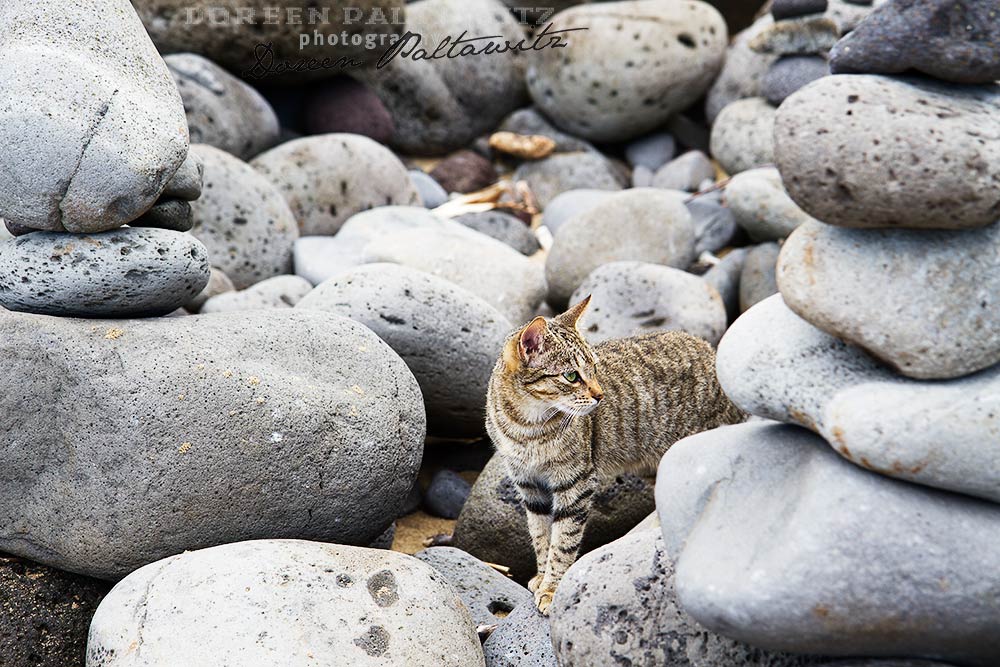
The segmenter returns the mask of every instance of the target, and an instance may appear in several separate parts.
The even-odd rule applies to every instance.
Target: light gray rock
[[[806,16],[799,18],[782,20],[773,23],[753,38],[749,44],[750,48],[759,53],[782,56],[824,54],[832,48],[840,38],[840,32],[835,21],[824,16]]]
[[[529,256],[535,254],[540,248],[538,238],[529,226],[516,216],[500,211],[494,210],[490,211],[464,214],[453,219],[467,227],[503,242],[521,253]]]
[[[209,298],[217,295],[237,291],[231,280],[222,270],[212,267],[210,271],[209,281],[199,294],[186,304],[184,308],[191,313],[197,313]]]
[[[417,155],[442,154],[466,146],[482,134],[493,130],[505,116],[527,101],[521,61],[509,53],[429,59],[399,56],[390,60],[380,69],[373,67],[352,72],[373,88],[392,115],[396,130],[392,144],[404,153]],[[465,43],[479,51],[491,45],[503,47],[505,41],[513,45],[524,39],[527,46],[533,42],[500,0],[424,0],[407,5],[405,31],[417,35],[403,43],[403,54],[409,54],[415,47],[432,53],[446,37],[453,41],[464,32],[479,40]],[[387,49],[380,46],[375,59],[382,58]]]
[[[192,203],[194,226],[191,233],[208,247],[212,265],[222,269],[239,290],[269,278],[290,272],[292,265],[292,250],[299,233],[294,215],[277,189],[265,178],[246,163],[223,151],[207,145],[195,144],[190,151],[204,162],[204,184],[201,198]]]
[[[549,229],[552,234],[556,234],[563,224],[578,215],[593,208],[598,204],[605,201],[615,194],[615,191],[586,189],[577,189],[567,191],[553,198],[545,208],[543,216],[543,224]]]
[[[466,552],[452,547],[433,547],[416,553],[415,557],[434,568],[457,592],[462,602],[469,611],[476,626],[503,623],[510,613],[521,606],[527,606],[534,612],[534,600],[530,591]]]
[[[138,320],[80,320],[0,311],[0,372],[33,391],[7,391],[0,398],[6,436],[19,445],[0,450],[5,482],[0,487],[0,550],[70,571],[108,579],[119,579],[138,567],[184,550],[249,539],[291,537],[367,545],[396,518],[416,475],[422,454],[426,423],[418,385],[400,358],[369,330],[356,322],[324,313],[286,310]]]
[[[322,283],[299,303],[297,308],[323,310],[354,319],[371,329],[403,358],[419,383],[428,415],[430,429],[434,434],[457,435],[478,435],[484,430],[485,399],[488,381],[504,340],[513,325],[493,307],[472,293],[447,280],[417,269],[399,265],[376,263],[351,269]]]
[[[745,247],[729,251],[720,261],[703,275],[704,280],[714,287],[720,295],[725,306],[729,323],[735,321],[742,311],[740,307],[740,282],[745,261],[748,251]]]
[[[161,58],[126,0],[82,0],[66,6],[37,0],[5,0],[0,8],[0,25],[4,25],[4,37],[0,47],[0,81],[4,81],[0,130],[0,218],[30,229],[91,233],[114,229],[138,217],[154,204],[188,153],[188,133],[180,97]]]
[[[243,160],[248,160],[277,143],[279,136],[279,121],[273,109],[266,99],[251,86],[236,78],[208,59],[193,53],[166,55],[164,60],[174,79],[183,102],[192,143],[207,144],[227,152]]]
[[[955,86],[924,79],[861,75],[840,75],[819,79],[791,96],[780,108],[775,126],[776,147],[775,158],[790,196],[807,212],[822,222],[849,227],[894,227],[956,229],[979,227],[998,221],[996,184],[1000,177],[1000,141],[996,141],[995,120],[1000,110],[1000,85]]]
[[[743,263],[743,268],[740,278],[739,299],[741,312],[745,312],[754,305],[779,291],[776,280],[776,266],[780,251],[780,246],[774,242],[760,244],[749,249]]]
[[[566,305],[571,295],[594,269],[609,262],[628,260],[654,263],[686,269],[694,259],[695,231],[691,216],[678,193],[654,189],[632,189],[609,198],[575,217],[560,227],[548,256],[545,268],[548,285],[548,302],[556,308]]]
[[[557,196],[571,190],[586,189],[617,191],[623,189],[625,184],[615,166],[599,152],[557,153],[538,161],[525,162],[515,171],[514,181],[526,181],[541,208],[545,209]]]
[[[675,585],[682,608],[709,629],[765,649],[826,655],[923,656],[986,667],[1000,660],[1000,612],[992,602],[1000,591],[1000,545],[993,537],[1000,528],[1000,507],[992,503],[889,479],[841,460],[816,436],[801,428],[764,422],[723,427],[679,441],[664,455],[657,480],[657,504],[666,551],[675,562]]]
[[[198,240],[187,234],[161,229],[122,228],[96,234],[80,235],[51,232],[36,232],[5,241],[0,247],[0,305],[10,310],[68,317],[151,317],[169,313],[189,302],[207,285],[210,274],[208,250]]]
[[[419,667],[450,665],[484,666],[482,652],[470,615],[449,585],[430,567],[409,556],[394,552],[295,540],[267,540],[228,544],[168,558],[139,569],[117,585],[100,605],[91,628],[88,649],[88,667],[129,667],[153,664],[216,665],[220,667],[304,667],[317,664],[374,667],[389,663]]]
[[[686,207],[691,215],[696,232],[695,255],[699,256],[705,252],[715,253],[729,245],[738,230],[738,226],[732,210],[709,197],[700,197],[686,203]]]
[[[360,135],[336,133],[306,137],[287,142],[256,157],[250,164],[268,179],[284,197],[295,217],[302,235],[335,235],[345,221],[356,213],[381,206],[402,205],[420,205],[420,199],[405,167],[391,151],[375,141]]]
[[[634,168],[643,167],[654,172],[672,160],[676,153],[676,142],[673,136],[667,132],[654,132],[630,143],[625,149],[625,157],[630,166]]]
[[[711,153],[729,175],[774,163],[774,154],[775,142],[774,133],[776,109],[762,97],[752,97],[733,102],[724,108],[718,115],[712,128],[711,139]]]
[[[529,60],[526,74],[528,89],[536,105],[560,128],[593,141],[621,141],[640,136],[661,125],[673,114],[686,108],[706,91],[721,67],[728,38],[725,22],[721,15],[707,3],[688,0],[664,3],[653,0],[632,0],[619,2],[575,6],[551,18],[559,30],[587,29],[565,37],[566,48],[540,50]]]
[[[1000,292],[1000,223],[976,230],[947,231],[925,230],[858,230],[839,228],[813,221],[802,227],[786,241],[778,271],[778,283],[788,307],[822,330],[859,345],[909,378],[945,379],[963,376],[1000,362],[1000,316],[996,301]]]
[[[298,276],[284,275],[267,279],[244,290],[224,293],[209,298],[200,310],[201,314],[210,313],[255,310],[270,308],[292,308],[313,289],[313,285],[308,281]]]
[[[486,667],[558,667],[552,644],[549,619],[541,614],[532,604],[518,606],[489,636],[483,646]]]
[[[550,611],[553,642],[560,664],[576,667],[603,667],[620,664],[636,667],[803,667],[826,663],[823,659],[766,652],[711,632],[691,618],[680,606],[674,584],[674,568],[664,549],[658,522],[646,527],[638,526],[627,535],[584,556],[573,565],[561,582]]]
[[[859,465],[893,477],[1000,501],[996,480],[1000,477],[1000,449],[993,434],[1000,428],[1000,367],[996,366],[968,377],[949,381],[921,382],[899,377],[859,349],[817,329],[793,313],[777,295],[758,305],[732,326],[720,345],[717,365],[720,382],[732,400],[750,413],[763,417],[800,424],[821,434],[842,456]]]
[[[783,240],[800,225],[814,219],[797,206],[788,195],[783,186],[781,174],[772,166],[745,171],[733,176],[725,190],[725,201],[734,214],[736,221],[749,235],[755,241],[761,242]]]
[[[646,167],[640,166],[632,170],[632,187],[637,188],[652,187],[655,174]]]
[[[432,209],[442,205],[448,201],[448,194],[440,184],[432,177],[420,169],[411,169],[408,173],[411,181],[418,194],[420,203],[426,208]]]
[[[754,38],[773,25],[774,21],[769,12],[759,18],[749,27],[737,34],[727,49],[724,65],[711,87],[706,97],[706,118],[711,123],[715,122],[720,112],[727,106],[737,100],[761,96],[762,86],[765,75],[776,60],[777,56],[758,53],[752,50],[749,45]]]
[[[577,326],[591,345],[614,338],[622,338],[660,331],[681,330],[704,339],[716,346],[726,329],[727,319],[725,307],[719,293],[703,279],[682,270],[656,264],[628,261],[605,263],[593,271],[574,292],[569,303],[577,303],[590,294],[592,302]]]
[[[697,190],[702,182],[706,180],[714,180],[715,174],[715,169],[708,157],[700,151],[689,151],[660,168],[656,173],[653,179],[652,187],[693,192]]]

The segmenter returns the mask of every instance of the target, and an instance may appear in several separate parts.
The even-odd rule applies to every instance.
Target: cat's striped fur
[[[589,298],[552,320],[539,317],[509,336],[491,377],[487,400],[487,429],[525,503],[529,528],[536,553],[538,573],[529,585],[544,613],[562,576],[577,556],[594,494],[602,484],[627,471],[652,476],[663,453],[677,440],[701,431],[742,421],[747,417],[724,394],[716,378],[714,351],[707,342],[683,332],[667,332],[607,341],[591,349],[575,326],[589,302]]]

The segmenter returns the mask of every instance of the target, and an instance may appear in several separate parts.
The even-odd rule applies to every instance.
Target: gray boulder
[[[191,233],[209,248],[211,263],[225,272],[237,289],[243,289],[268,278],[287,273],[292,269],[292,250],[299,233],[294,215],[276,187],[246,163],[223,151],[207,145],[193,145],[192,152],[204,162],[204,184],[201,198],[192,203],[194,226]]]
[[[292,275],[282,275],[267,279],[244,290],[222,293],[209,298],[200,309],[201,314],[210,313],[255,310],[270,308],[292,308],[313,289],[313,285],[301,277]]]
[[[5,82],[0,116],[0,218],[29,229],[91,233],[117,228],[140,216],[154,204],[188,153],[188,135],[181,99],[161,58],[126,0],[83,0],[66,5],[36,0],[5,0],[0,8],[0,25],[4,25],[4,38],[0,46],[0,81]]]
[[[559,228],[546,261],[545,271],[548,284],[548,301],[555,308],[565,306],[572,294],[593,270],[606,263],[627,260],[656,263],[683,269],[688,267],[694,259],[695,231],[691,216],[678,193],[654,189],[631,189],[611,197],[571,219]]]
[[[585,188],[590,189],[615,191],[623,189],[625,183],[620,172],[612,162],[596,151],[589,152],[557,153],[541,160],[525,162],[515,171],[514,181],[526,181],[541,208],[545,209],[556,197],[568,191]]]
[[[366,545],[395,519],[414,480],[422,453],[426,423],[418,386],[403,362],[374,333],[353,321],[319,312],[267,311],[141,320],[78,320],[0,311],[4,336],[0,345],[1,374],[32,387],[32,392],[7,391],[0,398],[2,429],[17,446],[0,450],[5,482],[0,488],[0,549],[62,569],[114,580],[143,565],[181,551],[247,539],[297,537]]]
[[[183,102],[192,143],[207,144],[230,153],[243,160],[248,160],[277,143],[279,135],[279,121],[273,109],[263,96],[253,88],[204,57],[193,53],[167,55],[164,59],[174,79]]]
[[[764,422],[723,427],[678,441],[663,458],[657,480],[657,502],[665,548],[675,565],[675,587],[684,610],[709,629],[765,649],[827,655],[920,656],[985,667],[1000,660],[1000,612],[992,602],[1000,592],[1000,544],[993,537],[1000,528],[1000,507],[992,503],[896,481],[852,465],[835,455],[822,440],[804,429]]]
[[[405,167],[389,149],[364,136],[349,134],[328,134],[306,137],[284,143],[256,157],[250,164],[268,179],[283,196],[294,214],[302,235],[335,235],[345,221],[356,213],[381,206],[402,205],[420,205],[420,199]]]
[[[475,435],[484,430],[486,388],[506,335],[514,326],[492,306],[458,285],[415,268],[393,264],[375,263],[348,270],[322,283],[299,303],[297,308],[323,310],[356,320],[371,329],[404,359],[420,385],[428,416],[430,430],[436,434]]]
[[[712,128],[710,143],[712,155],[727,173],[733,174],[774,163],[775,137],[774,133],[776,109],[762,97],[751,97],[733,102],[724,108],[718,115]]]
[[[594,270],[573,293],[570,303],[577,303],[589,295],[592,302],[577,326],[591,345],[615,338],[621,338],[660,331],[681,330],[704,339],[716,346],[726,329],[727,318],[724,304],[718,292],[707,282],[701,278],[681,270],[657,264],[627,261],[606,263]]]
[[[560,30],[586,29],[565,37],[566,48],[539,50],[529,61],[526,77],[529,91],[536,105],[559,127],[592,141],[620,141],[640,136],[665,123],[669,116],[688,107],[708,89],[722,65],[728,36],[724,18],[707,3],[688,0],[664,3],[653,0],[631,0],[618,2],[576,6],[559,13],[552,20]]]
[[[744,171],[734,176],[726,187],[725,192],[726,202],[734,214],[736,221],[749,235],[752,239],[759,242],[780,240],[788,236],[800,225],[814,219],[795,204],[784,189],[781,174],[773,166]]]
[[[471,618],[454,591],[431,567],[411,557],[396,552],[294,540],[264,540],[235,543],[178,555],[149,565],[131,574],[116,586],[100,606],[91,626],[87,664],[92,667],[129,667],[154,664],[278,667],[302,667],[317,665],[374,667],[390,664],[424,667],[451,665],[484,666],[482,652]]]
[[[822,222],[849,227],[894,227],[956,229],[979,227],[997,222],[996,184],[1000,177],[1000,142],[983,137],[983,127],[991,127],[1000,111],[1000,85],[955,86],[924,79],[861,75],[843,75],[819,79],[791,96],[779,109],[775,126],[776,147],[775,159],[789,194],[801,208]]]
[[[551,639],[549,619],[541,614],[533,604],[519,605],[489,636],[483,646],[486,667],[558,667]]]
[[[209,254],[204,245],[190,235],[162,229],[123,228],[94,234],[80,235],[51,232],[36,232],[9,240],[0,245],[0,305],[10,310],[70,317],[147,317],[163,315],[183,306],[203,290],[210,278]]]
[[[749,249],[743,261],[743,266],[739,282],[739,295],[740,311],[744,312],[761,301],[779,292],[776,277],[776,266],[780,251],[780,246],[774,242],[760,244]]]

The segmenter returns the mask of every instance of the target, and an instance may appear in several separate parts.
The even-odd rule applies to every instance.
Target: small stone
[[[776,109],[761,97],[753,97],[733,102],[721,111],[712,127],[711,142],[711,154],[729,175],[774,163],[775,140],[774,135]]]
[[[447,202],[449,198],[446,190],[432,177],[420,169],[412,169],[408,172],[411,181],[417,192],[420,200],[424,207],[431,209],[436,208]]]
[[[530,227],[516,217],[498,210],[470,213],[453,218],[458,222],[472,229],[505,243],[524,255],[533,255],[541,248],[537,237]]]
[[[565,192],[552,199],[545,209],[543,217],[543,223],[552,234],[556,234],[563,225],[576,216],[593,208],[613,196],[616,192],[607,190],[581,189],[573,189]]]
[[[776,21],[784,19],[795,18],[812,14],[824,14],[829,6],[827,0],[775,0],[771,7],[771,14]]]
[[[624,183],[614,165],[604,156],[596,152],[581,152],[577,153],[556,153],[546,159],[523,163],[514,174],[514,181],[526,181],[541,208],[545,209],[554,198],[567,191],[584,188],[614,191],[622,190]]]
[[[700,197],[686,203],[696,230],[696,238],[695,255],[699,256],[705,252],[715,253],[729,245],[738,230],[738,226],[732,210],[708,197]]]
[[[201,309],[200,313],[226,312],[272,308],[292,308],[313,289],[313,285],[301,277],[290,275],[272,277],[258,283],[244,290],[224,293],[209,298]]]
[[[715,288],[720,295],[725,306],[729,323],[734,322],[741,313],[740,302],[740,281],[748,249],[740,248],[728,252],[719,262],[703,275],[703,279]]]
[[[731,178],[725,190],[726,202],[732,211],[737,223],[756,241],[776,241],[787,237],[801,225],[814,219],[799,208],[784,189],[781,174],[773,166],[744,171]]]
[[[462,150],[448,157],[437,164],[429,174],[449,193],[469,193],[483,189],[497,181],[498,175],[491,161],[469,150]]]
[[[183,307],[191,313],[197,313],[208,299],[217,295],[236,291],[236,288],[229,277],[220,269],[212,266],[209,281],[200,293]]]
[[[447,470],[443,470],[435,474],[424,497],[424,504],[430,514],[447,519],[457,519],[466,500],[471,490],[471,485],[455,472]]]
[[[706,180],[714,180],[715,170],[709,158],[700,151],[689,151],[660,168],[656,173],[653,179],[653,187],[657,188],[692,192],[697,191],[701,183]]]
[[[764,243],[751,248],[747,253],[740,279],[740,306],[741,312],[745,312],[757,303],[778,292],[775,274],[780,247],[777,243]]]
[[[632,188],[639,188],[652,187],[654,177],[654,173],[644,166],[639,166],[632,170]]]
[[[193,150],[189,150],[188,156],[167,185],[156,204],[143,215],[128,224],[132,227],[150,227],[182,232],[190,231],[194,226],[193,212],[189,202],[196,200],[202,195],[203,187],[204,163]]]
[[[825,53],[831,49],[840,38],[839,28],[833,20],[825,17],[806,17],[780,21],[775,23],[752,39],[749,44],[750,48],[759,53],[782,56],[791,55],[811,55]]]
[[[664,132],[656,132],[631,142],[625,149],[625,158],[633,168],[644,167],[654,172],[674,158],[676,151],[676,143],[674,138],[671,134]]]
[[[380,99],[370,87],[347,76],[338,76],[327,81],[318,82],[310,86],[302,103],[303,128],[309,135],[336,133],[358,134],[383,144],[389,144],[394,135],[395,129],[391,114]]]
[[[782,56],[767,72],[761,86],[761,93],[771,104],[778,106],[791,95],[811,82],[830,74],[829,66],[826,60],[819,56],[809,55],[803,56]]]
[[[705,106],[706,119],[713,125],[716,121],[719,114],[726,106],[738,100],[762,96],[761,88],[764,77],[771,66],[777,60],[777,56],[757,53],[750,48],[750,41],[774,24],[772,16],[768,13],[756,20],[751,26],[737,34],[728,48],[724,65],[718,76],[707,94]]]

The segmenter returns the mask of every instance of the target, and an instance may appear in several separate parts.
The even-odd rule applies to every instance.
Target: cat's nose
[[[593,399],[597,401],[601,401],[604,397],[604,393],[600,385],[595,381],[589,381],[588,384],[588,388]]]

